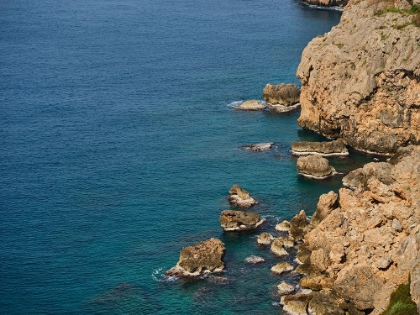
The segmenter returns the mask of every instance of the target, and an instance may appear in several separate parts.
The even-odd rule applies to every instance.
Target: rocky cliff
[[[411,146],[404,148],[400,148],[389,163],[370,163],[348,175],[352,184],[352,189],[342,188],[339,193],[339,204],[337,204],[337,195],[332,192],[322,196],[305,237],[304,244],[300,246],[298,255],[303,263],[297,270],[306,274],[300,284],[316,291],[315,296],[328,294],[336,301],[343,301],[353,304],[357,309],[373,315],[378,315],[387,307],[391,293],[401,284],[407,283],[411,274],[411,295],[418,308],[420,308],[420,189],[420,146]],[[330,314],[342,314],[338,312]]]
[[[411,4],[405,0],[385,0],[350,1],[345,8],[340,23],[328,33],[312,40],[304,50],[297,74],[302,84],[300,101],[302,109],[298,122],[300,126],[313,130],[330,138],[341,138],[349,145],[362,151],[392,154],[401,146],[420,143],[420,47],[419,6]]]

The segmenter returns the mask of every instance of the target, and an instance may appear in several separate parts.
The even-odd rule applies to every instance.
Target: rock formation
[[[297,169],[300,174],[306,177],[316,179],[324,179],[336,174],[335,169],[329,164],[328,160],[324,158],[319,155],[310,155],[308,156],[303,156],[298,158],[297,163]]]
[[[261,234],[260,234],[257,239],[257,243],[260,245],[270,245],[274,238],[270,233],[266,232],[265,232]]]
[[[277,264],[271,268],[271,272],[278,275],[283,273],[288,272],[293,270],[293,266],[286,262],[282,262]]]
[[[286,251],[284,247],[284,242],[282,237],[274,239],[274,240],[271,244],[270,251],[271,249],[271,252],[280,257],[287,256],[289,255],[287,251]]]
[[[299,103],[300,89],[294,84],[287,84],[281,83],[283,84],[275,85],[268,84],[264,87],[262,98],[268,103],[273,105],[278,104],[285,106],[290,106]]]
[[[267,106],[261,103],[260,101],[256,100],[248,100],[232,108],[236,109],[235,110],[254,111],[262,110],[266,109]]]
[[[237,206],[241,208],[248,208],[258,203],[258,202],[251,197],[247,191],[242,188],[238,185],[234,184],[232,187],[229,191],[230,196],[229,197],[229,201],[233,206]]]
[[[279,223],[275,226],[275,230],[279,232],[288,232],[290,229],[290,223],[286,220],[285,220],[280,223]]]
[[[294,291],[295,293],[296,287],[293,285],[289,284],[285,282],[283,282],[277,286],[278,291],[278,295],[280,295],[280,296],[292,294]]]
[[[304,2],[309,5],[313,5],[323,7],[344,7],[347,5],[348,1],[349,0],[305,0]]]
[[[344,143],[340,139],[335,141],[325,142],[291,142],[291,152],[293,155],[300,156],[318,154],[322,156],[345,156],[350,155]]]
[[[420,143],[420,29],[413,22],[413,15],[410,10],[411,4],[405,0],[391,1],[369,0],[371,1],[351,1],[346,7],[339,24],[328,33],[312,40],[304,50],[297,74],[302,84],[300,100],[302,108],[298,122],[300,126],[320,133],[330,138],[341,138],[346,144],[363,151],[384,154],[392,154],[401,146]]]
[[[242,148],[249,149],[249,150],[257,152],[262,151],[267,151],[271,149],[274,144],[274,142],[269,142],[267,143],[249,144],[241,146],[240,148]]]
[[[354,307],[354,312],[374,309],[370,315],[378,315],[386,308],[391,293],[399,285],[408,281],[409,273],[411,277],[411,295],[414,302],[420,307],[420,229],[420,146],[410,146],[399,149],[389,163],[370,163],[356,171],[361,179],[353,182],[353,189],[340,188],[338,204],[336,194],[332,192],[321,196],[304,241],[299,249],[298,258],[304,264],[297,267],[297,271],[306,275],[300,280],[300,285],[318,291],[313,294],[313,298],[335,300],[329,304],[335,307],[339,305],[343,309],[338,300],[346,302],[347,308]],[[325,293],[324,289],[329,290],[327,296],[317,296]],[[337,314],[345,314],[338,310]]]
[[[225,231],[240,231],[253,230],[257,228],[266,221],[260,218],[260,215],[256,213],[245,212],[241,211],[228,210],[224,210],[221,214],[220,219],[220,223]]]
[[[217,273],[222,271],[225,267],[223,260],[225,249],[224,244],[219,239],[211,238],[211,239],[204,241],[192,246],[182,248],[178,263],[164,274],[169,276],[186,277],[198,277],[210,273]]]
[[[265,262],[265,259],[262,257],[257,256],[253,255],[251,256],[246,258],[245,261],[245,262],[255,264]]]

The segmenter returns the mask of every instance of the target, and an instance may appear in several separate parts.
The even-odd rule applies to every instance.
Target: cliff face
[[[339,207],[333,209],[337,196],[333,193],[321,196],[314,218],[321,219],[311,221],[312,230],[306,234],[304,243],[299,250],[308,252],[306,262],[300,268],[306,271],[306,277],[301,280],[301,285],[310,287],[317,291],[323,288],[331,288],[333,294],[352,303],[360,310],[373,310],[372,315],[378,315],[387,307],[390,295],[399,284],[406,283],[411,274],[411,297],[420,309],[420,234],[418,222],[420,222],[420,146],[411,146],[404,148],[400,148],[389,163],[370,163],[348,175],[354,189],[342,188],[339,193]]]
[[[411,5],[403,0],[395,4],[389,2],[379,3],[372,0],[365,0],[360,2],[351,2],[346,6],[339,24],[328,33],[311,41],[303,52],[297,75],[302,84],[300,101],[302,106],[302,111],[298,122],[300,126],[313,130],[330,138],[341,138],[349,145],[357,149],[387,154],[395,152],[400,146],[420,143],[420,28],[413,24],[413,15],[410,11]]]

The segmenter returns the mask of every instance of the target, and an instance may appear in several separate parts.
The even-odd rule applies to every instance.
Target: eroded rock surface
[[[348,145],[360,150],[385,154],[392,154],[401,146],[420,143],[420,27],[416,27],[412,22],[414,16],[402,11],[411,7],[409,2],[403,0],[394,2],[386,1],[351,1],[345,8],[339,24],[328,33],[312,40],[304,50],[297,74],[302,84],[300,101],[302,108],[298,122],[300,126],[320,133],[330,138],[341,138]],[[393,6],[401,10],[387,13],[386,9]],[[380,10],[385,13],[379,15]]]
[[[283,83],[278,85],[267,84],[264,88],[262,98],[268,103],[274,105],[278,104],[285,106],[290,106],[299,103],[300,89],[294,84],[285,84]]]
[[[260,101],[256,100],[248,100],[234,107],[232,107],[236,110],[253,111],[264,110],[267,106],[261,103]]]
[[[217,273],[222,271],[225,267],[223,260],[225,249],[224,244],[219,239],[211,238],[211,239],[201,242],[195,245],[182,248],[178,263],[172,268],[165,273],[167,275],[181,277],[198,277],[210,273]]]
[[[260,214],[248,212],[229,210],[225,210],[221,212],[220,221],[221,225],[225,231],[242,231],[251,230],[255,229],[265,222],[265,220],[260,218]]]
[[[420,258],[418,254],[420,249],[420,146],[409,146],[398,150],[389,163],[370,163],[358,170],[361,178],[353,188],[341,188],[339,192],[339,202],[336,194],[332,192],[321,196],[318,206],[305,235],[304,242],[299,248],[298,257],[303,264],[298,266],[296,271],[305,274],[299,284],[317,291],[326,289],[346,301],[347,308],[352,308],[355,313],[373,309],[371,315],[378,315],[387,307],[390,295],[399,284],[406,283],[411,274],[411,297],[420,307]]]

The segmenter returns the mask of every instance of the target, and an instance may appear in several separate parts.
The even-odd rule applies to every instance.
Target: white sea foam
[[[232,102],[227,105],[229,107],[234,107],[239,105],[244,102],[241,100],[240,101],[236,101]]]

